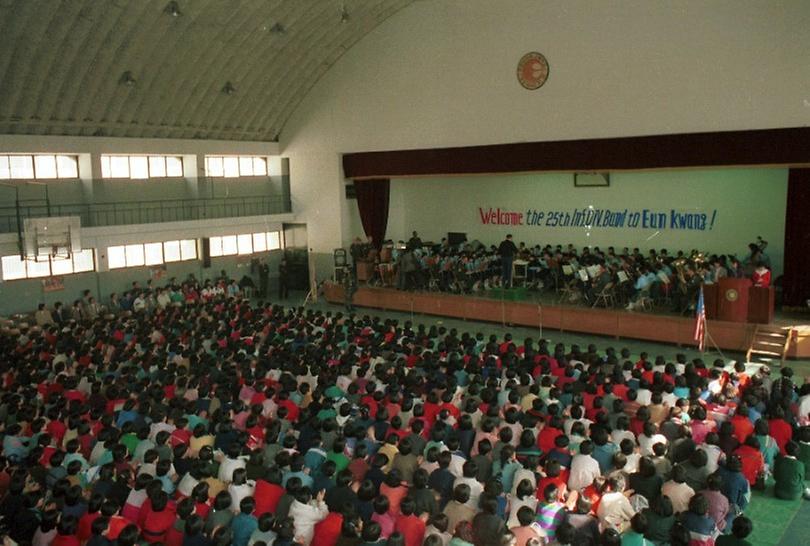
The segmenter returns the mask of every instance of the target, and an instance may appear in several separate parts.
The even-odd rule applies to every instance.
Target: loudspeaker
[[[202,254],[203,268],[210,268],[211,266],[210,243],[210,239],[206,237],[202,239]]]
[[[449,245],[454,246],[460,245],[466,242],[467,238],[466,233],[456,232],[449,232],[447,237]]]

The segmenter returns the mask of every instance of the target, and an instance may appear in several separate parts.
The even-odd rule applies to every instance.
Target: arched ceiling
[[[351,46],[392,15],[415,0],[0,0],[0,134],[24,134],[244,140],[276,140],[289,116],[313,85]]]

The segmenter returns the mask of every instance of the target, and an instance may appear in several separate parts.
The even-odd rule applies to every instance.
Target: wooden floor
[[[409,292],[386,288],[361,287],[354,295],[352,303],[356,306],[490,322],[564,331],[684,345],[695,345],[694,336],[695,318],[644,312],[630,312],[623,309],[594,309],[582,306],[550,305],[533,302],[509,301],[480,297],[428,292]],[[745,352],[753,334],[755,324],[709,320],[707,327],[712,343],[722,349]],[[796,328],[796,335],[789,346],[788,356],[792,358],[810,358],[810,324],[790,324]],[[332,303],[343,303],[345,298],[342,286],[328,283],[324,287],[325,298]]]

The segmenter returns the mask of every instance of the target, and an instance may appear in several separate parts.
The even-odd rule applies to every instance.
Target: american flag
[[[705,348],[706,324],[706,316],[704,302],[704,296],[702,286],[701,286],[696,308],[696,323],[695,327],[694,340],[698,342],[699,349],[702,353]]]

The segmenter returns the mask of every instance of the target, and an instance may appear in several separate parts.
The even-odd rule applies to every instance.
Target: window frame
[[[256,155],[210,155],[205,157],[205,176],[212,178],[257,178],[268,177],[268,156]],[[233,170],[233,163],[230,168],[225,165],[229,162],[235,162],[236,174],[226,174],[229,169]],[[215,164],[216,168],[212,168]]]
[[[177,239],[175,240],[150,242],[144,243],[137,243],[126,245],[114,245],[107,247],[107,251],[108,269],[113,270],[140,267],[158,267],[166,264],[184,261],[190,261],[199,259],[196,239]],[[148,260],[146,247],[152,245],[160,245],[161,254],[160,261]],[[126,250],[128,247],[132,247],[132,253],[136,252],[134,247],[141,247],[140,254],[143,258],[143,263],[131,263],[129,255]],[[176,255],[174,249],[169,253],[170,257],[167,258],[167,245],[176,246]],[[110,258],[112,254],[116,254],[116,265],[112,264]],[[123,251],[123,265],[119,260],[118,254]]]
[[[55,259],[49,256],[48,261],[38,261],[22,258],[16,254],[4,256],[0,257],[0,270],[3,282],[11,282],[21,280],[43,279],[44,278],[65,276],[97,271],[97,265],[95,253],[95,249],[90,248],[83,249],[78,253],[71,253],[70,259]],[[15,265],[21,265],[23,274],[21,276],[17,274],[11,277],[7,276],[6,267],[13,258]],[[89,264],[85,265],[77,265],[77,254],[82,255],[84,257],[89,257]],[[68,262],[70,268],[59,271],[54,271],[54,263],[58,263],[62,264]],[[35,273],[30,270],[35,267],[42,270]],[[43,270],[47,266],[47,273]],[[85,263],[88,261],[83,259]]]
[[[79,156],[72,154],[42,154],[8,153],[6,154],[0,154],[0,165],[4,164],[5,168],[0,167],[0,180],[79,180]],[[30,176],[16,176],[14,171],[19,169],[17,167],[12,168],[12,158],[21,158],[29,162]],[[40,163],[45,160],[49,160],[53,162],[53,171],[56,176],[38,174],[38,170],[44,170],[44,166],[37,167],[38,159]],[[69,173],[61,174],[65,170],[63,163],[66,159],[70,160],[73,166]]]
[[[109,153],[100,155],[101,169],[101,178],[107,180],[131,180],[135,181],[148,180],[180,179],[184,177],[184,167],[182,155],[166,154],[121,154]],[[113,175],[112,163],[113,165],[113,158],[126,158],[127,162],[127,175]],[[133,160],[140,161],[142,157],[146,162],[146,177],[133,177]],[[179,162],[179,174],[169,174],[169,160],[172,160],[173,167],[171,169],[173,173],[178,172],[176,166]],[[158,161],[163,164],[162,174],[157,174],[153,175],[153,168],[157,171],[161,171],[157,166]]]

